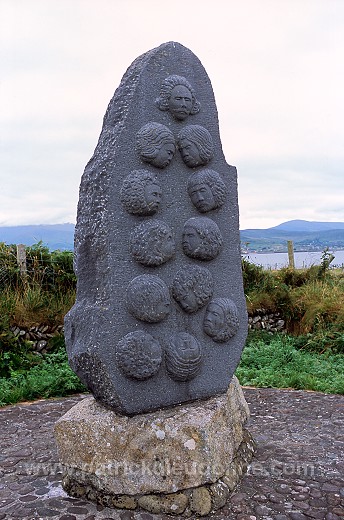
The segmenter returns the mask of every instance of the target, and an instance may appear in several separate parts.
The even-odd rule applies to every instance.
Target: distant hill
[[[242,250],[263,252],[282,251],[287,251],[287,241],[292,239],[295,251],[323,251],[327,246],[331,249],[344,249],[344,222],[313,222],[302,220],[292,220],[268,229],[246,229],[240,231]],[[73,250],[74,232],[74,224],[67,223],[65,224],[16,226],[0,227],[0,241],[9,244],[18,244],[22,243],[29,246],[41,241],[52,250]]]
[[[322,222],[299,220],[292,220],[280,224],[277,226],[269,228],[274,230],[289,231],[309,232],[313,232],[331,230],[344,229],[344,222]]]
[[[322,251],[326,248],[333,249],[344,249],[344,222],[313,222],[301,220],[292,220],[271,228],[265,229],[248,229],[240,231],[242,249],[247,251],[270,252],[274,252],[287,251],[287,244],[288,240],[293,241],[295,251]]]
[[[67,223],[65,224],[43,225],[9,226],[7,227],[0,227],[0,242],[3,242],[7,244],[23,244],[30,246],[39,242],[42,241],[44,246],[48,246],[51,251],[56,250],[73,250],[74,234],[74,224]]]

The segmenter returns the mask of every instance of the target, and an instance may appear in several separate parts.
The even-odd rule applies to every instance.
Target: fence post
[[[288,246],[288,252],[289,268],[294,269],[295,269],[294,252],[293,243],[294,242],[290,240],[287,242]]]
[[[28,282],[27,281],[27,275],[26,254],[26,246],[23,244],[18,244],[17,247],[17,261],[19,268],[21,277],[24,283]]]

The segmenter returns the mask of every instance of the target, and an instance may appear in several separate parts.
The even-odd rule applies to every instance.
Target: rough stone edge
[[[77,498],[87,499],[103,506],[118,509],[145,511],[155,514],[165,513],[166,514],[188,516],[194,514],[204,516],[223,507],[241,479],[246,472],[255,452],[255,441],[247,429],[243,427],[243,439],[231,463],[223,476],[214,483],[204,485],[179,491],[175,493],[164,494],[124,495],[104,494],[90,485],[85,487],[66,474],[63,476],[62,483],[63,489],[70,495]]]

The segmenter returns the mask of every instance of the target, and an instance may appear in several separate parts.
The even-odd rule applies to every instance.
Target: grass
[[[287,324],[287,334],[250,333],[236,372],[241,384],[260,387],[291,388],[344,394],[344,269],[331,270],[329,266],[331,262],[331,256],[325,251],[321,265],[299,270],[287,268],[276,271],[269,271],[243,260],[244,287],[248,310],[252,313],[262,308],[269,312],[279,312]],[[31,342],[23,342],[10,331],[10,325],[29,327],[42,324],[58,325],[63,323],[63,317],[75,302],[75,276],[72,269],[73,255],[69,252],[50,253],[41,243],[27,249],[28,267],[28,276],[24,284],[19,275],[15,255],[15,248],[0,243],[0,305],[0,406],[25,400],[61,396],[86,390],[69,366],[63,339],[58,339],[51,352],[42,357],[33,352]]]
[[[298,333],[308,333],[313,331],[324,330],[330,323],[337,328],[344,330],[344,282],[342,278],[337,280],[331,277],[329,280],[315,280],[295,289],[291,296],[291,305],[293,309],[294,316],[299,318],[298,323]]]
[[[15,324],[21,327],[29,327],[42,324],[53,325],[58,325],[63,323],[64,316],[70,309],[74,303],[75,299],[75,289],[69,289],[56,292],[43,290],[39,285],[33,285],[17,291],[10,288],[3,290],[0,297],[0,315],[3,321],[6,316],[8,325]]]
[[[292,337],[278,334],[265,339],[256,334],[251,334],[243,351],[241,360],[236,372],[237,377],[242,385],[261,387],[288,388],[310,390],[338,394],[344,394],[344,356],[340,354],[335,354],[328,352],[321,354],[298,349],[298,342]]]
[[[344,394],[344,356],[340,354],[334,354],[327,351],[321,354],[304,350],[298,339],[281,334],[271,335],[252,332],[249,336],[236,372],[237,377],[242,385],[261,387],[304,389],[337,394]],[[62,337],[57,351],[45,356],[39,364],[35,364],[25,371],[13,369],[9,378],[0,378],[0,406],[41,398],[60,397],[75,393],[87,391],[78,378],[69,367]]]
[[[34,400],[39,398],[60,397],[75,393],[87,391],[79,379],[70,368],[68,363],[66,351],[64,347],[60,347],[56,352],[46,355],[44,359],[38,365],[34,365],[25,372],[19,371],[12,371],[10,378],[0,378],[0,406],[16,403],[22,401]]]

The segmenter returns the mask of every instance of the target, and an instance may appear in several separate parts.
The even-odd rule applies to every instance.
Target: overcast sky
[[[240,218],[240,229],[270,227],[288,220],[344,221],[344,0],[174,0],[169,2],[158,0],[0,0],[0,136],[1,142],[0,187],[0,226],[11,225],[75,222],[80,178],[97,142],[106,108],[125,71],[136,57],[166,41],[177,41],[191,49],[203,63],[212,82],[218,109],[222,142],[227,162],[238,167]]]

